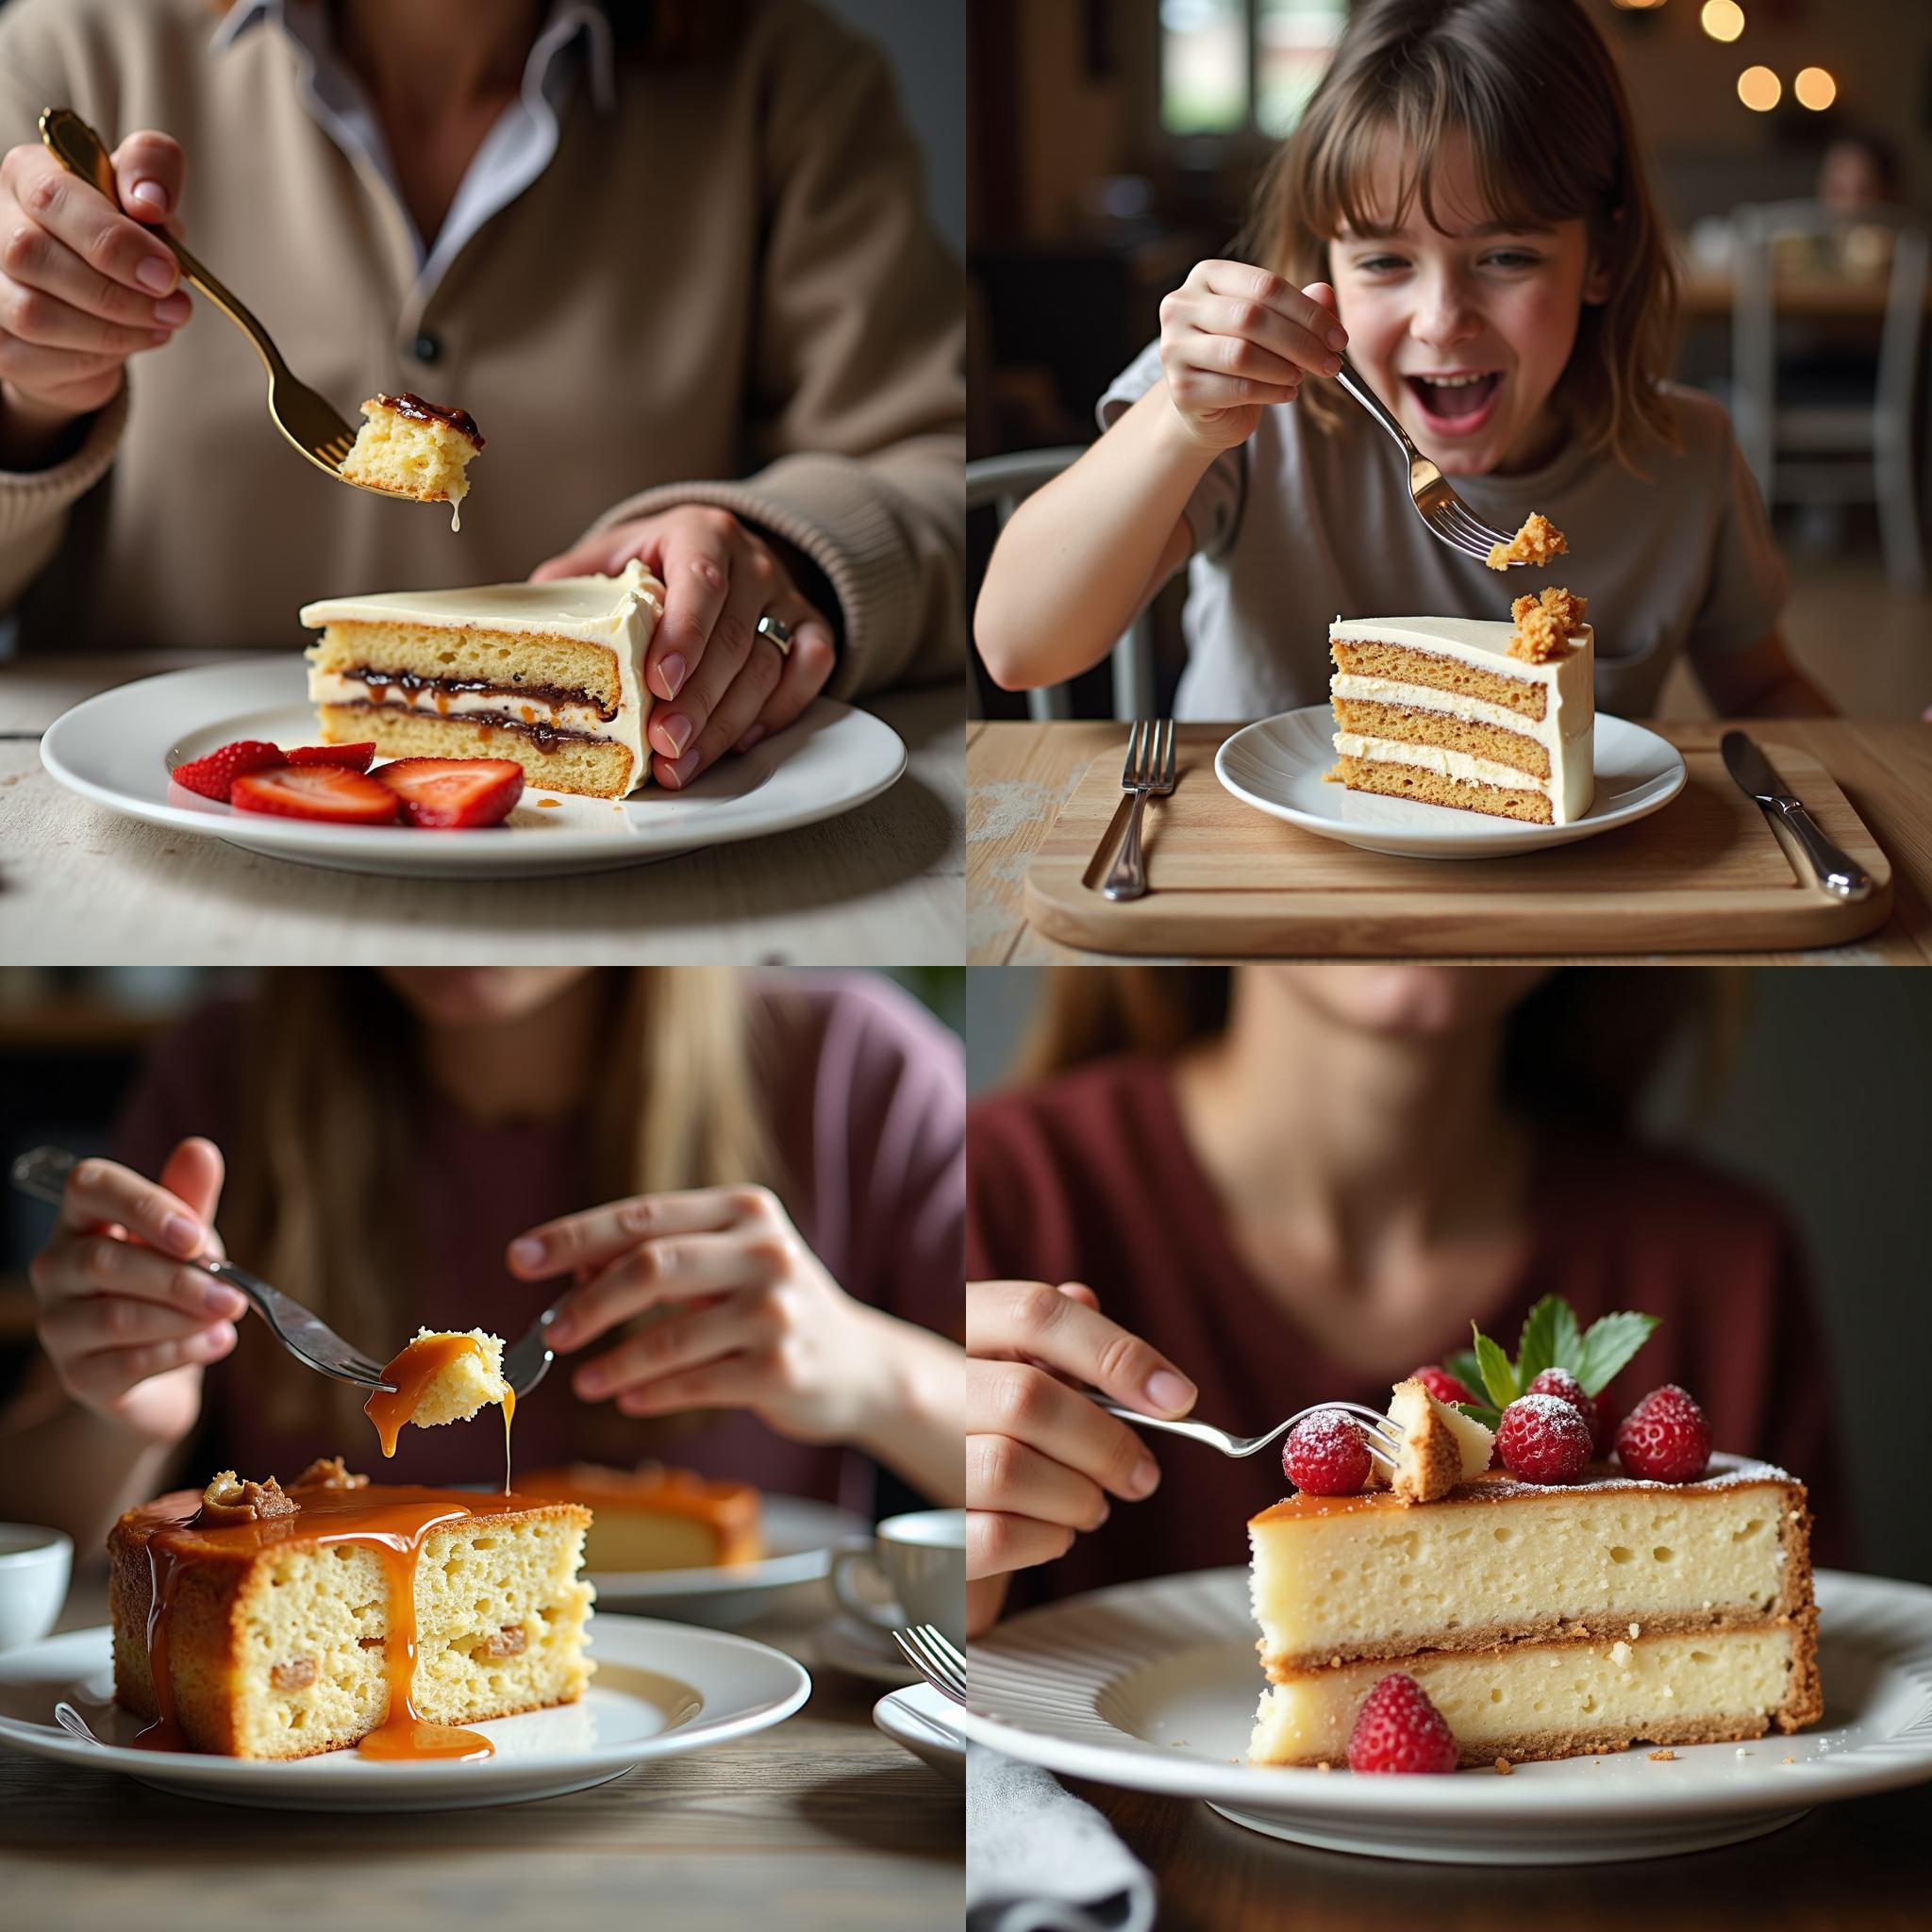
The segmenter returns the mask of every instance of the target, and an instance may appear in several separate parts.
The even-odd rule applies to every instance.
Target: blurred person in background
[[[383,1465],[358,1389],[297,1362],[234,1292],[181,1260],[223,1251],[317,1313],[353,1345],[385,1361],[421,1326],[517,1337],[563,1290],[573,1291],[550,1337],[559,1360],[514,1417],[518,1466],[660,1459],[873,1513],[874,1462],[937,1505],[959,1501],[963,1074],[958,1040],[890,982],[861,975],[740,977],[727,970],[533,968],[265,971],[250,999],[219,999],[161,1041],[129,1097],[110,1158],[76,1167],[52,1238],[31,1264],[42,1355],[0,1419],[0,1516],[52,1522],[94,1547],[121,1509],[223,1468],[289,1479],[319,1455],[430,1485],[487,1476],[492,1451],[466,1429],[407,1430],[394,1465]]]
[[[668,591],[646,666],[654,777],[672,788],[794,720],[813,697],[957,674],[962,663],[963,308],[959,271],[924,212],[921,162],[880,55],[811,0],[12,0],[0,19],[0,617],[17,616],[25,649],[260,647],[292,638],[299,606],[330,594],[616,572],[641,557]],[[368,395],[410,391],[470,411],[489,443],[456,539],[443,513],[338,485],[294,457],[265,416],[259,365],[238,330],[191,297],[157,225],[177,236],[258,314],[293,371],[350,418]],[[36,136],[42,108],[73,108],[111,149],[120,205],[63,169]],[[790,626],[790,653],[755,637],[763,613]]]
[[[1238,1461],[1108,1418],[1070,1385],[1091,1387],[1141,1412],[1201,1418],[1247,1434],[1324,1400],[1386,1407],[1392,1383],[1470,1343],[1472,1321],[1512,1355],[1528,1309],[1547,1293],[1566,1297],[1583,1324],[1618,1308],[1653,1313],[1662,1325],[1598,1401],[1607,1431],[1648,1390],[1674,1380],[1699,1400],[1719,1448],[1778,1461],[1810,1485],[1822,1563],[1843,1561],[1850,1533],[1832,1388],[1800,1240],[1772,1199],[1688,1153],[1643,1144],[1634,1116],[1651,1072],[1683,1033],[1703,1041],[1708,1077],[1730,984],[1713,972],[1255,965],[1237,969],[1068,968],[1044,975],[1044,1008],[1015,1084],[970,1109],[967,1255],[969,1627],[982,1629],[1016,1596],[1059,1595],[1146,1576],[1245,1561],[1244,1522],[1286,1491],[1277,1449]]]

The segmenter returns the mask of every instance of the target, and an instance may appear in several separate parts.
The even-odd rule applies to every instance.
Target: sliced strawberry
[[[359,773],[367,773],[375,753],[374,741],[350,744],[317,745],[293,748],[287,753],[287,761],[292,765],[323,765],[342,767]]]
[[[252,774],[235,781],[230,801],[239,809],[305,819],[360,824],[390,824],[396,818],[397,798],[388,788],[362,774],[326,764]]]
[[[241,741],[226,744],[200,758],[176,766],[172,774],[173,781],[194,792],[221,802],[229,802],[234,780],[244,774],[278,767],[288,762],[283,754],[274,743],[258,741]]]
[[[391,761],[372,774],[375,780],[390,788],[399,799],[405,818],[415,825],[431,828],[470,828],[500,823],[517,803],[524,786],[523,769],[511,759],[418,758]]]

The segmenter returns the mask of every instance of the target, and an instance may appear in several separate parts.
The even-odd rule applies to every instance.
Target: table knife
[[[1749,736],[1740,730],[1729,730],[1721,739],[1721,750],[1728,772],[1741,790],[1780,819],[1791,832],[1824,889],[1847,902],[1862,900],[1874,890],[1871,877],[1825,836]]]

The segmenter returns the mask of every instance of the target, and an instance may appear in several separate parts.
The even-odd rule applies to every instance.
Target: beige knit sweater
[[[599,111],[586,84],[573,92],[550,165],[466,244],[419,314],[409,217],[375,166],[346,156],[303,104],[301,52],[266,23],[211,53],[215,18],[201,0],[16,0],[0,11],[0,150],[33,139],[42,106],[71,105],[112,145],[138,127],[173,133],[188,154],[182,237],[263,321],[295,372],[351,418],[366,394],[407,389],[470,409],[488,438],[456,536],[445,508],[384,499],[333,482],[289,449],[266,418],[262,368],[243,336],[204,299],[170,346],[133,360],[127,392],[94,419],[83,447],[50,470],[0,475],[0,612],[17,610],[26,648],[261,646],[304,641],[297,608],[330,594],[517,579],[593,527],[686,501],[719,505],[807,551],[830,583],[843,633],[835,693],[957,672],[963,665],[963,277],[923,213],[920,164],[878,55],[806,0],[752,0],[742,42],[729,59],[658,71],[641,57],[619,57],[615,111]]]

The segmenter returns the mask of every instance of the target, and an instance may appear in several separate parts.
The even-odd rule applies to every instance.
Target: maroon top
[[[861,975],[791,975],[746,986],[759,1007],[772,1136],[787,1180],[779,1191],[804,1241],[854,1298],[953,1337],[958,1336],[965,1103],[959,1041],[891,982]],[[389,1335],[345,1338],[383,1359],[421,1326],[460,1330],[477,1326],[513,1340],[545,1304],[545,1288],[510,1277],[502,1258],[509,1240],[538,1224],[600,1204],[586,1196],[583,1121],[491,1123],[476,1120],[424,1084],[416,1098],[421,1167],[393,1199],[419,1215],[413,1251],[426,1258],[411,1306],[398,1308]],[[208,1372],[208,1435],[182,1478],[199,1483],[222,1466],[289,1478],[315,1456],[340,1454],[385,1480],[433,1485],[501,1478],[501,1445],[492,1427],[405,1429],[394,1461],[384,1463],[373,1430],[360,1441],[282,1433],[248,1396],[229,1361]],[[116,1157],[152,1175],[180,1137],[200,1133],[227,1147],[246,1126],[238,1091],[241,1002],[212,1004],[161,1041],[133,1093],[117,1139]],[[833,1500],[870,1513],[872,1467],[858,1452],[786,1441],[746,1412],[733,1411],[676,1440],[665,1457],[714,1476],[748,1479],[773,1491]],[[515,1413],[515,1466],[525,1471],[574,1457],[583,1407],[569,1387],[572,1357],[564,1357]]]
[[[1329,1359],[1254,1278],[1232,1244],[1214,1194],[1187,1140],[1166,1062],[1115,1058],[1078,1069],[1044,1085],[979,1101],[968,1113],[967,1279],[1079,1280],[1094,1288],[1106,1314],[1158,1347],[1198,1385],[1198,1416],[1238,1432],[1257,1431],[1324,1398],[1387,1407],[1389,1390]],[[1530,1258],[1505,1305],[1488,1320],[1480,1309],[1446,1308],[1429,1361],[1469,1344],[1472,1315],[1512,1355],[1527,1310],[1547,1292],[1566,1296],[1582,1324],[1623,1307],[1660,1316],[1660,1327],[1606,1393],[1618,1417],[1654,1386],[1676,1380],[1700,1400],[1718,1447],[1780,1463],[1809,1485],[1819,1561],[1843,1564],[1853,1548],[1828,1374],[1797,1239],[1778,1209],[1753,1189],[1690,1158],[1617,1141],[1539,1141]],[[1015,1593],[1016,1603],[1170,1572],[1247,1563],[1246,1520],[1289,1491],[1275,1450],[1241,1460],[1150,1432],[1163,1484],[1144,1504],[1115,1503],[1109,1522]]]

